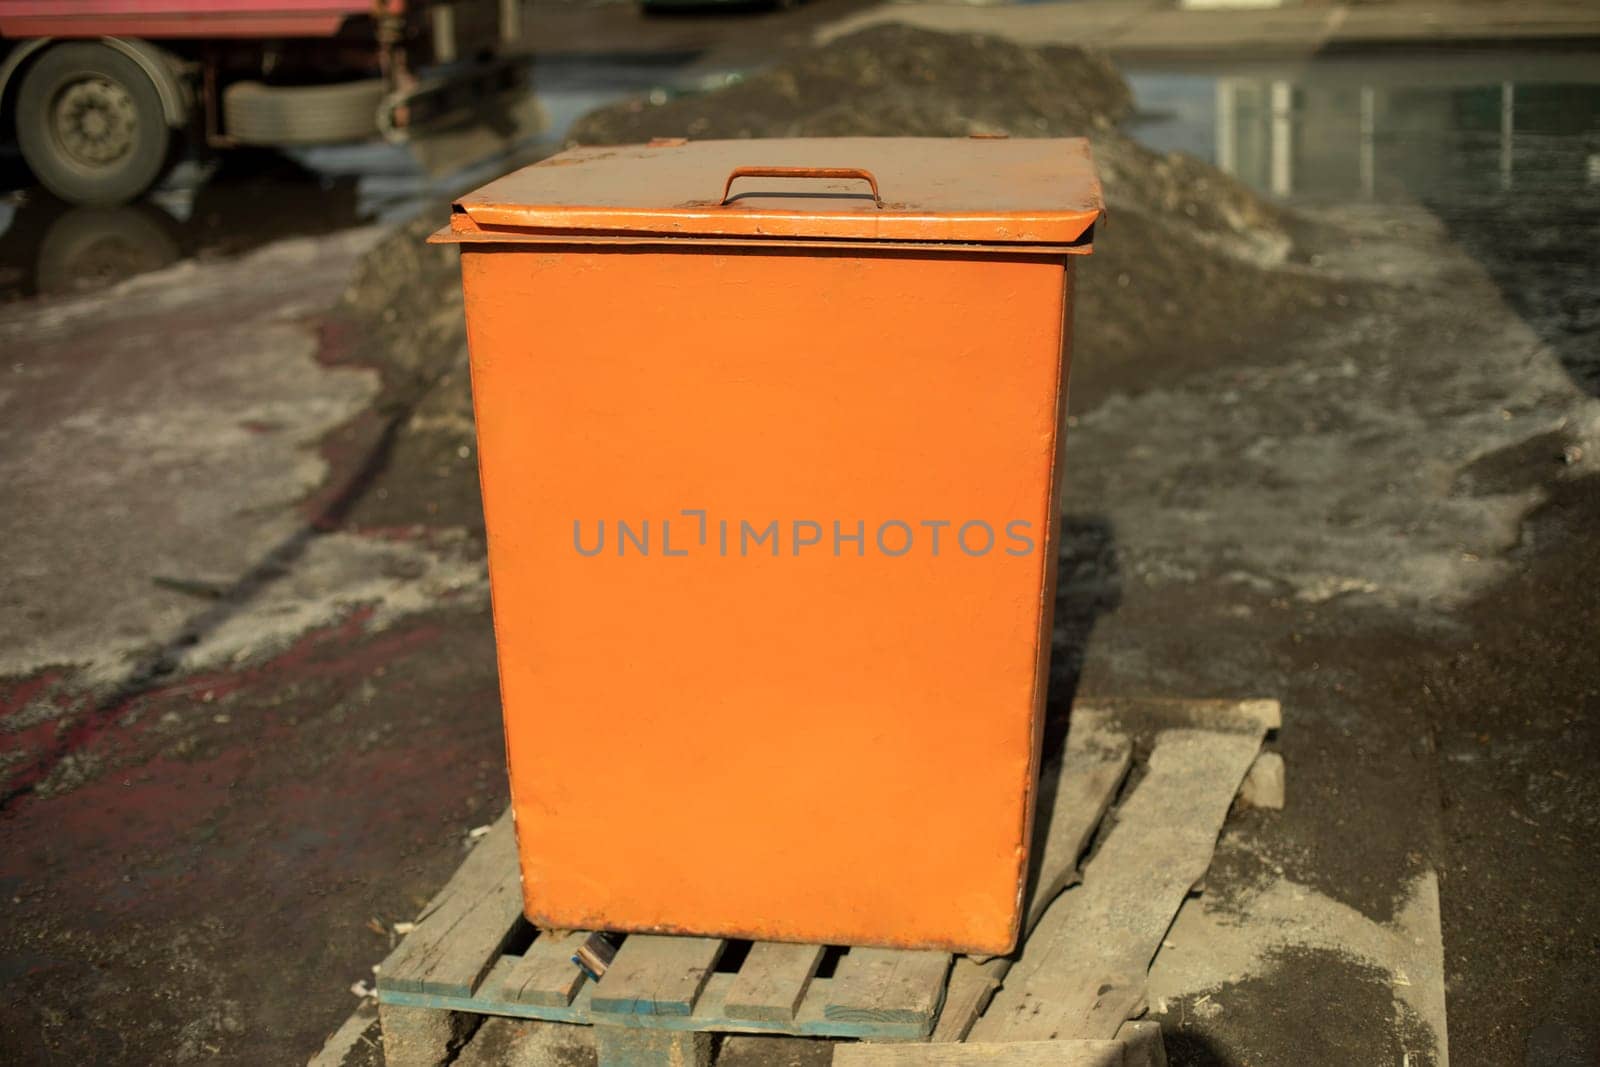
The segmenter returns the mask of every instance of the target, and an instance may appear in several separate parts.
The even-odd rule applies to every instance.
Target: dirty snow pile
[[[700,139],[829,136],[964,136],[980,132],[1032,137],[1088,136],[1092,141],[1110,210],[1106,231],[1082,277],[1085,305],[1096,312],[1079,323],[1078,351],[1105,366],[1118,363],[1154,366],[1184,346],[1199,350],[1237,343],[1240,322],[1271,322],[1308,297],[1308,281],[1277,269],[1293,248],[1287,217],[1234,179],[1189,156],[1149,152],[1118,128],[1133,112],[1132,92],[1111,63],[1098,52],[1075,47],[1028,47],[980,34],[945,34],[897,24],[875,26],[804,51],[720,90],[662,100],[634,99],[593,111],[571,127],[569,144],[632,144],[658,137],[683,136]]]

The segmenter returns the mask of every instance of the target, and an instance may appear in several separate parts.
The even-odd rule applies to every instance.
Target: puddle
[[[432,130],[405,147],[378,142],[309,148],[291,151],[237,150],[204,162],[181,162],[156,190],[139,202],[119,208],[87,208],[65,205],[35,186],[15,154],[0,159],[0,205],[0,302],[91,291],[185,259],[235,256],[282,238],[334,232],[368,223],[400,219],[556,150],[574,120],[595,107],[645,92],[680,93],[715,87],[735,75],[696,66],[696,52],[541,59],[531,70],[532,97],[482,109],[472,122]]]
[[[1480,263],[1506,302],[1553,352],[1577,388],[1600,397],[1600,314],[1594,294],[1600,267],[1600,64],[1584,53],[1476,52],[1467,53],[1324,58],[1292,65],[1235,66],[1225,69],[1136,68],[1127,71],[1142,113],[1133,133],[1156,149],[1187,151],[1216,165],[1263,193],[1297,205],[1421,206],[1442,222],[1450,237]]]
[[[1226,69],[1130,69],[1127,73],[1142,112],[1133,133],[1154,149],[1190,151],[1263,193],[1295,205],[1391,205],[1425,207],[1495,282],[1503,299],[1551,349],[1578,389],[1600,398],[1600,308],[1594,300],[1600,245],[1600,66],[1589,53],[1476,53],[1324,58],[1297,64],[1231,66]]]
[[[1331,57],[1284,64],[1235,64],[1227,68],[1131,67],[1126,72],[1141,110],[1132,132],[1153,149],[1186,151],[1229,172],[1260,192],[1289,201],[1423,201],[1432,206],[1504,196],[1585,196],[1600,188],[1600,69],[1591,56],[1571,53],[1473,53],[1365,57]]]

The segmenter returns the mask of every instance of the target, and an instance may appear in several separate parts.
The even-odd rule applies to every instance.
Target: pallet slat
[[[595,1014],[689,1016],[726,945],[722,939],[634,934],[625,940],[603,978],[596,986],[591,1005]]]
[[[1022,936],[1024,943],[1050,904],[1078,877],[1078,859],[1103,818],[1132,763],[1132,740],[1104,715],[1075,714],[1062,760],[1042,771]],[[964,1040],[1005,979],[1012,961],[1004,957],[984,959],[965,957],[957,960],[949,978],[944,1004],[931,1040],[938,1042],[958,1042]]]
[[[1219,832],[1235,795],[1266,734],[1266,715],[1241,716],[1238,730],[1173,728],[1157,733],[1145,776],[1118,810],[1116,822],[1085,869],[1081,885],[1061,895],[1047,911],[998,994],[970,1032],[974,1041],[1111,1038],[1143,1000],[1146,971],[1184,898],[1208,870]]]
[[[758,942],[753,944],[735,979],[725,1004],[725,1012],[730,1018],[783,1022],[793,1021],[823,957],[825,947],[817,945]]]
[[[925,1028],[907,1022],[835,1021],[825,1018],[824,1005],[829,1001],[832,979],[814,978],[795,1019],[789,1023],[729,1018],[722,1007],[735,978],[733,974],[713,973],[696,1001],[693,1015],[622,1015],[591,1011],[591,1000],[599,986],[586,980],[569,1006],[557,1007],[509,1002],[498,993],[515,962],[513,958],[502,958],[473,997],[456,997],[379,989],[378,1000],[384,1004],[584,1025],[610,1022],[649,1029],[692,1030],[756,1034],[789,1034],[802,1036],[912,1041],[926,1038]]]
[[[956,959],[948,981],[944,1001],[931,1040],[935,1042],[962,1042],[1002,984],[1011,961],[1003,957],[991,958],[982,962],[966,957]]]
[[[573,960],[573,955],[589,935],[579,932],[563,933],[542,933],[513,965],[499,986],[501,994],[506,1000],[518,1003],[563,1007],[569,1005],[586,979],[584,972]]]
[[[953,958],[947,952],[857,948],[847,951],[837,969],[823,1013],[829,1020],[914,1023],[928,1033],[942,1002],[945,979]]]
[[[471,996],[498,957],[523,912],[513,820],[509,809],[469,854],[456,873],[428,905],[416,927],[379,968],[378,985],[380,989],[454,996]]]
[[[1264,735],[1282,728],[1282,709],[1279,701],[1272,699],[1252,699],[1248,700],[1082,696],[1073,704],[1072,720],[1075,725],[1082,715],[1108,722],[1127,733],[1145,733],[1181,728]]]
[[[1132,741],[1103,717],[1075,716],[1063,759],[1041,774],[1040,787],[1021,941],[1026,940],[1050,903],[1078,878],[1078,859],[1102,819],[1132,762]]]

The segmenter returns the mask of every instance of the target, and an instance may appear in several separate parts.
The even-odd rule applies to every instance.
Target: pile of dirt
[[[574,125],[568,139],[585,144],[631,143],[669,130],[671,135],[701,138],[868,136],[960,136],[982,133],[1047,136],[1110,128],[1132,112],[1133,100],[1126,84],[1105,56],[1076,47],[1023,48],[1002,39],[977,35],[950,35],[894,24],[875,26],[800,53],[724,89],[661,102],[629,101],[588,114]]]
[[[1112,63],[1100,52],[1072,46],[1027,47],[999,38],[973,34],[946,34],[898,24],[874,26],[796,55],[731,86],[705,94],[627,101],[589,113],[572,127],[568,140],[574,144],[624,144],[672,135],[703,139],[734,138],[858,136],[960,136],[1003,133],[1019,137],[1091,136],[1108,196],[1112,206],[1183,218],[1186,228],[1266,261],[1280,258],[1288,245],[1283,216],[1241,184],[1186,155],[1162,156],[1144,149],[1116,129],[1135,110],[1131,91]]]
[[[1191,156],[1151,153],[1117,128],[1134,111],[1131,92],[1112,64],[1100,53],[1076,47],[1028,47],[990,36],[942,33],[886,23],[799,53],[724,89],[662,100],[634,99],[600,109],[580,119],[568,134],[571,144],[623,144],[676,135],[700,139],[814,136],[963,136],[978,132],[1036,137],[1087,136],[1092,141],[1110,211],[1092,256],[1082,270],[1073,407],[1092,406],[1108,388],[1137,388],[1146,371],[1166,362],[1197,368],[1235,358],[1246,329],[1259,350],[1262,325],[1285,321],[1293,308],[1344,298],[1322,281],[1289,266],[1294,220],[1239,182]]]
[[[361,346],[356,361],[376,363],[385,371],[386,403],[397,394],[414,394],[448,368],[465,344],[458,252],[453,245],[429,245],[426,240],[448,216],[449,206],[442,202],[422,210],[417,218],[389,234],[359,262],[339,304],[343,320],[349,324],[351,340]]]
[[[354,529],[380,530],[453,523],[480,537],[483,529],[476,473],[476,455],[458,248],[452,245],[429,245],[427,239],[449,213],[446,203],[424,209],[415,220],[395,230],[361,260],[345,292],[335,319],[337,334],[324,349],[348,348],[342,359],[379,370],[383,389],[373,409],[381,427],[377,460],[389,471],[380,490],[359,496],[346,519]]]

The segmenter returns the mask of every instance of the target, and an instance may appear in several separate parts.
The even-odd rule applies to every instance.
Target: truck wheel
[[[49,47],[28,70],[20,86],[16,115],[17,136],[24,158],[41,184],[62,199],[81,204],[107,206],[123,203],[144,193],[154,182],[167,164],[171,137],[156,88],[148,75],[131,59],[106,46],[94,43],[71,43]]]
[[[270,86],[254,81],[236,82],[223,91],[224,132],[239,143],[262,145],[304,145],[362,141],[378,135],[377,113],[386,93],[383,79],[371,79],[327,85],[299,86]]]

